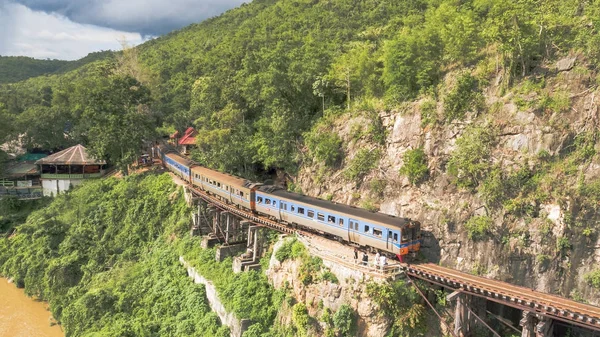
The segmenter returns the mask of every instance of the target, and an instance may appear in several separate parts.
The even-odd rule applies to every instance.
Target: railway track
[[[520,309],[595,330],[600,331],[600,307],[584,304],[558,296],[540,292],[527,288],[513,285],[508,283],[472,275],[430,263],[422,264],[401,264],[400,268],[408,275],[446,287]],[[311,236],[312,233],[284,225],[277,222],[231,205],[188,184],[187,188],[207,202],[225,211],[230,212],[251,221],[256,224],[271,228],[281,232],[291,234],[296,233]]]
[[[406,273],[412,276],[458,290],[462,292],[482,297],[503,304],[588,328],[600,331],[600,307],[585,304],[558,296],[540,292],[527,288],[496,280],[476,276],[433,264],[427,264],[405,265],[404,269]]]

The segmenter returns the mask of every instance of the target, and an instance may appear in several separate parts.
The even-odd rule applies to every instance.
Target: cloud
[[[161,35],[193,23],[218,15],[227,10],[240,5],[245,2],[251,2],[249,0],[128,0],[12,0],[30,8],[48,13],[55,13],[65,16],[75,22],[100,26],[126,31],[138,32],[144,35]]]
[[[11,56],[23,55],[38,58],[64,59],[69,60],[79,59],[91,52],[110,49],[115,50],[122,49],[119,41],[125,40],[131,45],[136,45],[144,41],[141,34],[101,27],[88,24],[77,23],[62,15],[55,13],[47,13],[33,10],[23,5],[0,0],[0,55]],[[47,3],[60,3],[65,1],[59,0],[51,0]]]

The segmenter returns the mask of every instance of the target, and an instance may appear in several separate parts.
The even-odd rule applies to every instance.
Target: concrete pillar
[[[522,332],[521,336],[524,337],[535,337],[535,327],[537,320],[536,315],[531,312],[527,311],[523,311],[522,314],[522,319],[520,320],[520,324],[522,327]]]

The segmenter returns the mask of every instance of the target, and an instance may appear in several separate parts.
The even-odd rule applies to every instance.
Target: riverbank
[[[5,278],[0,278],[0,323],[0,336],[23,337],[37,336],[38,337],[64,337],[64,334],[59,325],[50,326],[50,322],[53,320],[51,314],[47,309],[47,302],[39,301],[25,295],[23,289],[19,289]]]

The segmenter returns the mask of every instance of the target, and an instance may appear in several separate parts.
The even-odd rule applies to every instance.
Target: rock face
[[[321,317],[324,308],[329,308],[334,312],[338,310],[342,304],[350,305],[358,315],[358,337],[376,337],[385,336],[391,324],[383,315],[379,315],[379,306],[366,296],[366,282],[380,282],[381,280],[370,279],[358,271],[324,261],[325,266],[329,268],[331,272],[335,274],[339,281],[338,284],[325,281],[305,285],[300,281],[299,270],[302,262],[298,260],[287,260],[280,264],[273,253],[270,260],[267,276],[275,288],[279,289],[287,287],[291,289],[293,297],[298,301],[306,304],[309,315],[316,318]],[[320,326],[318,331],[313,331],[310,335],[323,337],[325,326]],[[277,251],[285,239],[275,243],[273,251]]]
[[[235,314],[227,311],[218,297],[217,290],[213,284],[202,276],[181,257],[180,256],[179,261],[187,270],[188,275],[194,280],[194,283],[203,284],[206,288],[207,299],[211,308],[218,316],[223,324],[228,326],[230,329],[231,337],[241,337],[244,331],[246,331],[251,324],[251,320],[238,319]]]
[[[557,163],[548,176],[569,188],[600,179],[600,162],[598,154],[567,172],[559,166],[565,155],[572,151],[575,137],[586,132],[597,132],[600,125],[598,89],[593,85],[596,74],[575,67],[576,57],[569,57],[559,61],[555,67],[561,72],[546,76],[544,88],[527,92],[519,87],[505,93],[493,84],[483,90],[487,109],[484,114],[468,111],[462,120],[443,121],[443,104],[437,103],[438,123],[423,126],[420,112],[421,102],[407,104],[397,110],[380,112],[380,118],[387,132],[387,138],[383,146],[364,136],[359,138],[348,131],[355,125],[365,125],[364,117],[355,117],[341,121],[333,127],[343,140],[347,161],[331,172],[315,180],[320,163],[309,163],[302,167],[297,179],[305,194],[318,197],[333,196],[333,200],[358,206],[366,199],[375,200],[381,212],[421,221],[424,238],[423,252],[430,261],[461,270],[576,299],[584,299],[593,304],[600,305],[600,292],[587,285],[584,275],[600,265],[600,234],[582,235],[567,222],[577,207],[569,195],[542,198],[543,202],[527,205],[536,211],[526,215],[513,215],[501,207],[489,207],[479,193],[457,187],[445,166],[456,147],[456,142],[471,124],[495,130],[495,135],[491,150],[490,165],[498,165],[507,172],[515,172],[522,167],[535,168],[542,164],[543,156],[555,158]],[[375,168],[360,181],[348,181],[341,173],[358,149],[379,147],[383,155]],[[421,146],[428,157],[429,179],[418,186],[411,185],[406,177],[399,174],[405,151]],[[469,238],[464,225],[470,217],[484,215],[493,218],[493,227],[485,239],[475,241]],[[376,179],[388,183],[380,193],[372,190],[370,183]],[[597,234],[596,217],[584,224]],[[562,106],[545,105],[546,99],[561,102]],[[600,144],[595,143],[595,151],[600,153]],[[543,68],[540,73],[551,74]]]

